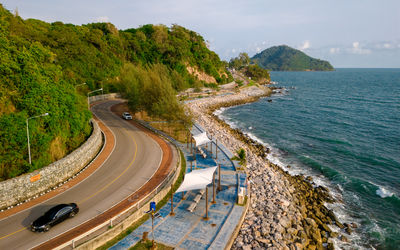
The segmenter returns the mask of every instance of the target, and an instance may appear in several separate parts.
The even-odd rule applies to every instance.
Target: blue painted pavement
[[[201,169],[220,164],[221,168],[221,191],[217,191],[215,198],[216,203],[212,205],[213,195],[213,189],[212,185],[208,185],[208,220],[204,220],[206,209],[206,194],[204,193],[192,213],[187,209],[194,201],[195,196],[200,193],[200,190],[192,190],[184,194],[185,200],[182,200],[182,193],[174,194],[173,198],[174,210],[175,216],[169,216],[171,204],[170,201],[158,211],[162,217],[154,219],[154,233],[155,241],[179,249],[223,249],[230,239],[232,234],[242,215],[244,207],[236,205],[238,191],[238,187],[245,187],[246,174],[236,172],[237,163],[230,160],[233,154],[218,142],[218,153],[217,160],[215,159],[215,142],[213,142],[212,148],[214,152],[210,152],[210,144],[207,149],[202,147],[207,156],[205,160],[198,150],[196,156],[196,164],[192,164],[193,168]],[[152,237],[151,231],[152,225],[151,219],[149,219],[135,230],[109,249],[115,250],[118,249],[127,249],[139,242],[144,232],[148,232],[150,240]],[[187,145],[173,141],[183,151],[187,164],[187,172],[191,171],[189,162],[194,160]],[[192,130],[193,135],[204,131],[200,126],[195,125]],[[216,173],[215,188],[217,190],[218,180],[218,173]]]

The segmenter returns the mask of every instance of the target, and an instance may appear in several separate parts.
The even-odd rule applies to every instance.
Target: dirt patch
[[[208,83],[217,83],[216,79],[213,77],[209,75],[204,72],[200,72],[198,69],[188,66],[187,67],[187,71],[191,74],[197,77],[198,79],[198,80],[207,82]]]

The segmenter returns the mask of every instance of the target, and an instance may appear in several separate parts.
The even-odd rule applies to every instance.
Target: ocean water
[[[351,244],[346,244],[336,241],[337,245],[342,248],[400,249],[400,69],[338,69],[333,72],[271,72],[271,79],[276,82],[276,86],[285,88],[281,93],[277,93],[271,97],[262,99],[254,103],[228,108],[219,112],[220,116],[232,126],[238,128],[272,149],[269,160],[279,164],[293,174],[301,173],[312,176],[317,185],[326,185],[338,201],[330,206],[342,222],[354,222],[359,226],[349,237]]]

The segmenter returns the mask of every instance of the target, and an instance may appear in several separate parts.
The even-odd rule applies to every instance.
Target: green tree
[[[250,61],[250,58],[247,53],[243,52],[241,52],[238,57],[232,58],[229,63],[229,67],[232,68],[237,69],[241,69],[241,68],[246,66],[249,65]]]
[[[147,24],[137,28],[120,31],[110,23],[94,23],[80,26],[58,22],[48,23],[33,19],[25,20],[12,14],[0,5],[0,165],[0,180],[10,178],[42,167],[62,157],[83,143],[92,130],[89,121],[91,114],[87,109],[85,93],[103,86],[106,91],[118,90],[124,94],[133,110],[145,110],[150,114],[169,120],[180,120],[190,125],[190,117],[186,116],[181,105],[176,98],[176,92],[191,87],[200,87],[204,84],[188,72],[188,66],[214,77],[218,83],[225,83],[232,77],[216,53],[209,50],[203,38],[197,33],[177,25],[168,26]],[[29,124],[32,137],[32,165],[27,165],[25,122],[27,118],[50,111],[50,116],[34,120]],[[75,86],[84,82],[88,83],[77,91]]]
[[[246,153],[244,149],[243,148],[239,148],[241,149],[238,149],[236,153],[237,153],[237,155],[233,157],[232,156],[232,160],[237,160],[241,166],[244,166],[246,163]]]
[[[246,76],[251,77],[253,80],[261,82],[269,82],[270,80],[270,75],[268,70],[264,69],[263,69],[257,65],[255,65],[254,64],[246,67],[245,72]]]

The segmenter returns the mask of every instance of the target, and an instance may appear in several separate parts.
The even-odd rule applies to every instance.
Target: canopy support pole
[[[213,174],[213,199],[211,203],[212,204],[216,204],[215,197],[215,171]]]
[[[197,168],[197,164],[196,155],[196,147],[194,150],[194,156],[195,166],[195,170]]]
[[[186,141],[187,139],[186,143],[187,141],[186,146],[188,147],[186,147],[188,150],[189,146],[189,131],[187,131],[186,136]]]
[[[208,219],[209,221],[208,212],[208,189],[206,185],[206,213],[204,218],[203,216],[203,220],[207,221]]]
[[[212,136],[211,135],[210,149],[211,154],[211,158],[213,158],[213,157],[212,154],[213,156],[212,144],[213,144],[212,140]]]
[[[192,135],[190,138],[190,153],[192,154],[193,149],[192,142]]]
[[[217,139],[216,140],[216,154],[215,159],[219,159],[217,157],[218,152]]]
[[[171,211],[169,215],[172,216],[176,215],[175,214],[173,210],[173,196],[174,192],[173,191],[173,184],[171,184]]]
[[[220,191],[222,190],[221,187],[221,166],[222,165],[218,164],[218,176],[219,174],[218,183],[218,189],[216,190]]]

